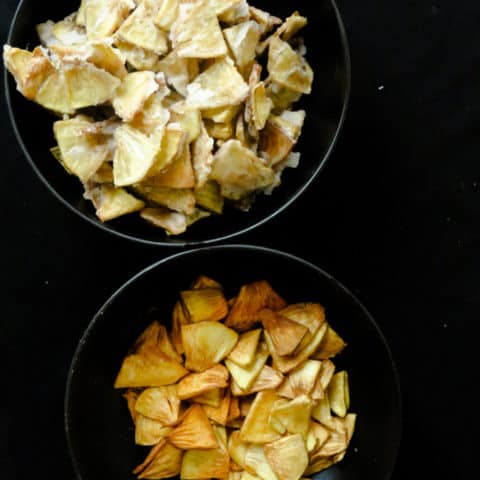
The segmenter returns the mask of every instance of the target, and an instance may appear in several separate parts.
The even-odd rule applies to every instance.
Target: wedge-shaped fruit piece
[[[203,393],[197,396],[191,397],[191,401],[198,403],[202,405],[206,405],[214,407],[219,407],[223,398],[224,394],[222,388],[214,388]],[[194,375],[203,375],[204,371],[202,374],[191,374]],[[211,367],[214,368],[216,367]]]
[[[188,313],[190,321],[196,323],[204,321],[218,321],[225,317],[228,312],[228,305],[221,289],[219,288],[213,288],[209,288],[186,290],[181,292],[181,298],[186,311]]]
[[[183,342],[181,334],[181,326],[189,323],[189,320],[181,302],[179,300],[175,305],[172,314],[172,327],[171,332],[172,342],[178,354],[183,354],[184,352]]]
[[[151,446],[156,444],[166,437],[173,428],[164,426],[161,422],[139,414],[137,414],[137,419],[135,427],[135,443],[138,445],[147,446]]]
[[[227,11],[237,6],[238,6],[241,1],[242,0],[209,0],[209,6],[214,12],[217,16],[224,14]]]
[[[137,70],[155,70],[158,60],[158,54],[131,44],[119,38],[114,38],[114,45],[118,48],[130,66]]]
[[[208,0],[200,0],[193,4],[181,4],[179,7],[178,16],[171,28],[171,38],[173,47],[179,57],[194,58],[212,58],[221,57],[227,54],[227,49],[219,24],[217,17],[208,4]]]
[[[259,82],[252,88],[251,92],[250,103],[251,101],[252,118],[253,124],[258,131],[264,128],[269,117],[273,107],[273,103],[271,99],[267,95],[266,90],[264,82]]]
[[[178,362],[172,360],[160,352],[148,350],[140,354],[135,354],[129,355],[123,360],[122,365],[115,381],[114,388],[130,388],[151,387],[169,385],[175,383],[189,372]]]
[[[227,477],[229,472],[230,460],[224,440],[225,434],[224,428],[222,432],[221,427],[213,427],[218,444],[218,447],[210,450],[190,449],[186,452],[183,458],[180,477],[187,480],[206,480],[212,478],[223,478]]]
[[[231,375],[236,384],[243,390],[248,390],[253,384],[263,368],[270,354],[268,348],[264,342],[261,342],[258,347],[257,351],[251,364],[247,365],[246,367],[242,367],[230,360],[226,359],[225,364],[230,372]]]
[[[86,63],[78,65],[73,63],[69,64],[65,64],[61,70],[58,70],[48,76],[37,92],[35,101],[44,107],[51,110],[62,113],[71,113],[77,109],[86,107],[99,105],[111,100],[114,96],[116,90],[121,81],[118,78],[103,70],[96,67],[90,63]]]
[[[178,14],[178,7],[180,3],[179,0],[159,0],[158,5],[159,9],[156,17],[154,21],[157,26],[163,30],[167,32],[169,31],[176,18]]]
[[[186,134],[179,124],[172,123],[167,125],[166,125],[161,142],[161,148],[148,174],[146,181],[147,185],[149,182],[157,186],[161,186],[165,187],[174,188],[169,185],[156,185],[158,183],[165,183],[165,181],[157,181],[156,176],[164,176],[167,167],[172,166],[173,163],[184,155],[186,140]],[[186,189],[191,187],[182,187]]]
[[[331,412],[330,403],[327,394],[325,397],[319,400],[314,406],[312,410],[311,416],[317,421],[331,429],[334,428]]]
[[[108,142],[109,136],[104,135],[100,128],[96,124],[86,117],[75,117],[68,120],[59,120],[54,123],[54,134],[60,150],[63,165],[69,172],[77,176],[80,180],[84,182],[91,178],[94,174],[105,161],[109,159],[110,153]]]
[[[196,77],[194,81],[188,85],[187,90],[188,95],[187,102],[194,107],[201,109],[207,109],[231,106],[237,105],[244,101],[248,94],[248,86],[235,67],[231,59],[226,58],[217,61]]]
[[[195,70],[198,69],[197,60],[193,58],[184,58],[179,56],[174,49],[170,53],[159,61],[155,68],[164,73],[168,84],[176,90],[180,94],[185,97],[187,96],[187,86],[194,77]]]
[[[186,359],[185,364],[186,368],[197,372],[201,372],[211,367],[225,358],[234,348],[238,340],[238,334],[221,323],[214,321],[206,321],[182,326],[182,336]]]
[[[187,214],[187,215],[193,213],[195,209],[196,198],[194,192],[190,189],[177,189],[162,187],[154,187],[142,184],[134,186],[134,191],[142,198],[157,205],[163,206],[175,211]]]
[[[262,329],[256,329],[244,333],[240,335],[238,343],[229,355],[228,359],[238,365],[244,367],[248,367],[254,360],[261,333],[262,333]]]
[[[350,405],[349,384],[347,371],[343,370],[335,374],[330,381],[328,388],[328,394],[331,410],[340,417],[345,417]]]
[[[121,188],[117,188],[107,185],[102,185],[85,194],[87,199],[91,199],[96,209],[96,216],[103,222],[108,221],[124,215],[138,211],[144,208],[144,202],[138,199]]]
[[[266,458],[263,445],[253,444],[248,447],[245,457],[246,470],[251,473],[263,480],[278,480],[276,475],[272,469]]]
[[[143,219],[155,226],[163,228],[166,231],[167,235],[178,235],[184,233],[188,227],[186,214],[172,211],[166,208],[158,207],[160,208],[144,208],[140,214]]]
[[[201,116],[200,111],[187,105],[185,101],[175,103],[170,108],[172,122],[177,122],[186,133],[186,142],[189,144],[199,136],[201,129]]]
[[[215,139],[223,141],[229,140],[233,135],[233,127],[232,123],[216,123],[206,119],[204,122],[208,135]]]
[[[273,366],[284,374],[292,370],[308,358],[318,346],[324,336],[326,329],[326,324],[323,324],[312,337],[309,344],[306,345],[303,349],[292,355],[280,356],[276,353],[275,347],[268,331],[265,331],[265,339],[273,359]]]
[[[223,365],[218,364],[200,373],[193,373],[186,376],[178,383],[177,388],[178,396],[183,400],[195,397],[209,391],[226,387],[228,384],[229,372]]]
[[[283,40],[287,41],[291,39],[299,30],[306,26],[308,22],[306,17],[302,16],[296,11],[286,19],[284,23],[281,25],[275,33],[280,36]]]
[[[333,462],[332,458],[328,457],[322,457],[324,458],[319,458],[313,462],[311,462],[307,468],[304,473],[306,475],[312,475],[316,473],[318,473],[328,468],[333,465],[334,462]]]
[[[38,90],[48,76],[54,71],[54,67],[41,48],[36,48],[33,52],[5,45],[3,48],[3,57],[4,63],[9,72],[13,75],[16,82],[17,88],[26,98],[31,100],[35,99]]]
[[[197,205],[207,210],[220,215],[223,211],[224,205],[224,199],[221,194],[219,185],[215,181],[211,180],[213,181],[208,181],[201,187],[195,190],[195,197]]]
[[[315,386],[321,370],[321,362],[316,360],[307,360],[291,371],[287,379],[278,390],[279,395],[292,399],[293,399],[300,395],[310,395]]]
[[[240,438],[240,433],[238,430],[234,430],[230,435],[228,442],[228,451],[230,456],[238,465],[244,469],[246,468],[245,461],[245,457],[250,443],[242,441]]]
[[[135,46],[154,52],[159,55],[165,54],[168,50],[168,43],[167,34],[155,25],[154,20],[158,3],[156,0],[143,0],[128,18],[122,24],[116,33],[121,39]]]
[[[215,108],[211,108],[202,110],[202,118],[211,120],[216,123],[228,123],[232,121],[239,111],[240,107],[238,104],[234,106],[221,107]]]
[[[288,43],[277,37],[275,37],[270,40],[268,59],[268,71],[272,80],[281,85],[285,86],[291,90],[306,94],[310,94],[314,75],[312,70],[307,61],[291,47]]]
[[[323,426],[319,423],[313,421],[310,423],[309,434],[315,438],[316,442],[315,443],[315,447],[314,451],[319,450],[326,442],[330,435],[330,430]]]
[[[86,0],[83,11],[86,31],[89,40],[96,40],[111,36],[118,28],[135,6],[134,0]]]
[[[256,48],[260,38],[260,26],[254,21],[247,21],[226,29],[223,32],[228,45],[233,55],[236,64],[242,72],[245,67],[246,67],[252,64],[255,58]]]
[[[335,370],[335,365],[329,360],[322,361],[320,372],[311,395],[312,399],[320,399],[324,398],[326,390],[334,374]]]
[[[259,24],[261,31],[262,35],[269,32],[275,25],[279,25],[283,22],[281,19],[272,15],[267,12],[251,6],[249,8],[251,18]]]
[[[259,281],[243,285],[233,304],[229,315],[226,321],[226,325],[241,331],[249,330],[258,320],[258,314],[262,309],[267,308],[274,310],[279,310],[287,305],[285,302],[273,289],[267,281]]]
[[[205,275],[200,275],[200,276],[196,278],[192,285],[192,289],[214,288],[222,288],[222,285],[217,281]]]
[[[195,184],[195,178],[191,158],[189,146],[185,142],[186,136],[182,136],[179,152],[164,169],[155,175],[147,178],[145,183],[152,186],[172,188],[194,188]],[[166,161],[163,156],[163,147],[153,167],[154,171],[159,168],[159,163]],[[166,133],[171,125],[176,125],[175,128],[179,128],[178,124],[171,124],[166,128]],[[181,133],[184,130],[180,129]]]
[[[134,184],[143,180],[151,168],[160,149],[160,145],[158,141],[155,137],[150,137],[144,134],[139,130],[127,125],[123,125],[115,131],[115,139],[117,147],[113,161],[114,179],[115,186],[125,186]]]
[[[127,406],[131,417],[134,424],[136,423],[137,415],[135,408],[136,401],[138,397],[138,393],[134,390],[129,389],[129,390],[122,395],[126,400],[127,402]]]
[[[215,155],[214,163],[211,174],[211,178],[219,183],[221,190],[223,196],[232,200],[238,200],[247,196],[258,189],[265,188],[273,182],[274,176],[274,171],[265,166],[262,160],[257,157],[250,149],[246,148],[237,140],[227,140],[220,148]]]
[[[311,456],[311,462],[314,462],[318,459],[324,457],[330,457],[334,455],[338,454],[344,451],[348,447],[347,440],[347,434],[345,428],[342,428],[337,430],[331,431],[328,438],[324,443],[321,448],[315,451]]]
[[[259,149],[263,158],[267,159],[269,166],[276,166],[287,157],[295,146],[295,141],[288,135],[284,131],[284,130],[274,123],[269,121],[268,120],[260,136]]]
[[[140,354],[152,348],[164,354],[171,359],[180,363],[184,360],[181,357],[174,348],[170,340],[167,330],[164,325],[160,324],[158,321],[154,321],[144,331],[137,340],[135,347],[135,353]]]
[[[192,163],[195,174],[196,189],[198,190],[203,188],[207,184],[214,159],[213,154],[213,149],[214,141],[209,135],[202,121],[199,134],[193,144],[192,151]],[[214,205],[219,204],[215,200]]]
[[[259,312],[258,317],[264,328],[269,334],[277,355],[283,356],[293,353],[308,331],[306,327],[287,318],[279,313],[269,309],[264,309]]]
[[[133,473],[139,474],[138,478],[143,479],[152,479],[170,478],[176,476],[180,473],[183,455],[183,451],[177,448],[167,441],[164,440],[154,447],[144,463],[135,469]]]
[[[302,476],[309,463],[309,459],[304,440],[298,433],[293,435],[288,435],[271,443],[264,445],[264,451],[266,459],[279,480],[299,480]]]
[[[124,121],[129,122],[142,110],[145,103],[150,96],[157,90],[159,86],[155,79],[155,73],[148,71],[131,72],[123,79],[122,83],[118,89],[115,97],[112,102],[114,108],[117,115],[121,117]]]
[[[52,25],[52,34],[61,44],[66,45],[72,45],[85,43],[87,42],[87,38],[85,30],[76,24],[73,16],[69,16],[64,19]]]
[[[267,365],[264,365],[262,369],[253,383],[249,389],[245,390],[241,389],[235,381],[232,381],[231,388],[233,395],[238,396],[243,396],[269,389],[276,389],[282,382],[284,378],[282,374],[274,369]]]
[[[272,100],[274,108],[278,110],[287,110],[291,108],[291,106],[301,98],[302,94],[298,92],[294,91],[275,82],[270,82],[267,88],[267,93],[270,99]]]
[[[332,358],[339,353],[346,347],[346,343],[330,325],[329,325],[326,332],[324,337],[317,350],[311,357],[321,360]]]
[[[144,416],[158,421],[166,426],[171,425],[177,422],[179,416],[180,402],[175,384],[168,386],[145,389],[138,397],[135,408],[137,412]]]
[[[225,5],[222,9],[221,13],[218,14],[219,20],[223,23],[230,25],[238,24],[247,20],[250,18],[249,6],[246,0],[241,0],[237,2],[223,2],[216,0],[215,4],[216,3],[225,3]],[[231,5],[226,8],[228,3]]]
[[[300,136],[301,132],[304,122],[306,114],[305,110],[301,110],[295,111],[287,110],[278,115],[272,115],[269,117],[269,121],[280,127],[290,138],[296,142]]]
[[[284,426],[287,432],[294,434],[301,434],[306,439],[309,429],[311,412],[313,407],[313,401],[305,395],[302,395],[290,401],[281,400],[277,402],[272,406],[271,415],[272,419],[278,422]]]
[[[325,313],[324,309],[320,304],[314,303],[298,303],[289,305],[280,311],[282,315],[299,324],[303,325],[308,328],[309,331],[313,336],[325,322]]]
[[[194,404],[186,411],[180,424],[173,430],[169,434],[167,438],[171,443],[178,447],[186,450],[195,449],[212,449],[218,447],[218,443],[211,425],[202,407],[198,404]]]
[[[260,443],[267,443],[275,440],[280,436],[278,432],[271,427],[268,420],[272,409],[275,403],[279,398],[274,390],[265,390],[258,393],[255,398],[242,426],[240,430],[240,439],[245,442]]]
[[[208,417],[219,425],[226,426],[228,420],[228,416],[232,397],[231,396],[230,390],[227,389],[219,406],[217,407],[206,405],[203,406],[204,410]]]

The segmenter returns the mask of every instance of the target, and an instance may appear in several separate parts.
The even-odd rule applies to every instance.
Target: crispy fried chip
[[[196,323],[206,321],[217,321],[222,319],[228,314],[228,305],[221,288],[207,287],[206,288],[181,291],[181,299],[191,322]]]
[[[147,457],[148,463],[145,467],[141,465],[135,469],[133,473],[140,473],[138,478],[143,479],[153,479],[168,478],[176,476],[180,473],[183,455],[183,451],[177,448],[167,441],[161,441],[152,451],[151,459]]]
[[[183,400],[197,396],[213,390],[226,387],[228,385],[229,371],[222,365],[216,365],[200,373],[192,373],[183,378],[178,384],[177,389],[179,398]]]
[[[229,355],[228,359],[240,366],[246,367],[254,361],[255,356],[260,337],[262,330],[260,329],[255,329],[240,335],[238,343]]]
[[[117,29],[135,6],[134,0],[86,0],[84,6],[83,12],[86,31],[89,40],[98,40],[112,35]]]
[[[177,393],[177,387],[173,385],[145,389],[139,396],[135,405],[135,410],[140,414],[151,419],[156,420],[166,426],[174,424],[178,420],[180,408],[180,399]]]
[[[243,69],[253,63],[256,55],[256,48],[260,38],[260,26],[254,21],[249,21],[232,26],[224,30],[224,35],[235,60],[235,62],[241,72],[243,72]]]
[[[299,480],[302,476],[309,463],[309,459],[304,440],[300,434],[288,435],[264,446],[265,457],[279,480]]]

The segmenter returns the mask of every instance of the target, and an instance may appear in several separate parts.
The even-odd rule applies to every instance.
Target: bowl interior
[[[321,0],[317,2],[301,2],[294,5],[287,1],[259,0],[250,3],[284,18],[297,9],[309,18],[310,23],[304,31],[305,43],[308,49],[307,57],[316,74],[312,95],[305,96],[297,105],[307,111],[307,117],[301,138],[296,150],[302,153],[301,167],[284,172],[283,183],[270,197],[261,194],[248,214],[229,208],[224,215],[203,220],[194,225],[183,235],[173,238],[167,237],[162,230],[149,225],[136,215],[126,216],[103,225],[96,218],[91,204],[82,197],[82,187],[77,179],[66,174],[62,167],[50,156],[49,149],[55,145],[52,126],[55,117],[41,107],[23,98],[16,90],[14,80],[9,74],[5,83],[10,106],[11,117],[19,140],[30,163],[50,190],[70,208],[84,218],[113,233],[150,243],[173,245],[198,244],[221,240],[248,230],[262,223],[280,211],[295,199],[314,178],[325,162],[334,143],[342,123],[348,99],[350,80],[350,68],[347,43],[338,12],[332,0]],[[31,49],[39,43],[35,30],[35,25],[48,19],[59,20],[79,7],[79,0],[66,0],[62,2],[22,0],[12,26],[9,43],[14,46]]]
[[[121,480],[133,479],[132,470],[146,455],[148,448],[135,446],[133,426],[121,392],[113,389],[113,383],[124,356],[137,337],[150,321],[157,319],[169,326],[172,309],[180,290],[185,289],[200,274],[208,275],[223,283],[227,295],[233,295],[243,283],[266,278],[289,303],[304,301],[320,302],[326,309],[327,319],[349,345],[334,361],[338,369],[346,368],[349,373],[351,392],[351,411],[358,413],[358,422],[350,448],[343,462],[315,476],[317,480],[361,479],[382,480],[389,478],[396,456],[400,433],[400,402],[397,375],[388,347],[376,324],[359,302],[343,287],[327,274],[310,264],[289,255],[256,247],[227,246],[206,248],[182,253],[157,263],[137,276],[118,291],[101,309],[91,323],[80,343],[72,363],[66,394],[65,419],[67,437],[76,470],[82,480],[98,480],[106,478]]]

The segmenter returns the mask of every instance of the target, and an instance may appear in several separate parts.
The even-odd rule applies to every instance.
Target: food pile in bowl
[[[184,233],[191,224],[205,217],[222,214],[225,204],[249,211],[258,193],[269,194],[281,183],[282,172],[288,167],[297,167],[300,156],[294,149],[302,130],[306,112],[293,109],[300,96],[311,93],[313,72],[305,58],[306,48],[296,33],[308,23],[297,11],[284,21],[241,0],[82,0],[77,11],[57,22],[50,20],[36,26],[41,44],[31,51],[5,45],[3,54],[5,66],[15,78],[18,90],[26,97],[59,116],[53,127],[56,143],[50,151],[67,172],[78,177],[84,188],[84,197],[92,201],[98,218],[103,222],[135,212],[152,225],[163,228],[169,236]]]
[[[350,402],[348,375],[346,370],[337,370],[332,359],[346,347],[346,343],[327,321],[323,307],[316,303],[287,304],[267,281],[258,281],[241,286],[236,296],[227,300],[220,283],[201,275],[188,290],[181,291],[174,308],[169,330],[157,320],[150,324],[137,340],[122,362],[114,386],[123,390],[135,429],[135,444],[152,447],[144,461],[132,470],[139,478],[158,479],[178,476],[186,480],[205,480],[213,478],[235,480],[297,480],[326,469],[344,458],[355,428],[356,415],[349,412]]]

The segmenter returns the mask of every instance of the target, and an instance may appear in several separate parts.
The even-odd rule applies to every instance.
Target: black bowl
[[[131,215],[103,224],[96,217],[92,205],[82,197],[82,188],[77,179],[67,175],[63,169],[50,155],[49,148],[55,144],[52,128],[54,117],[41,107],[24,99],[17,91],[12,77],[5,71],[6,96],[11,119],[17,138],[26,156],[34,170],[52,193],[65,205],[84,219],[116,235],[149,244],[172,246],[199,245],[224,240],[259,226],[286,208],[309,186],[325,164],[335,144],[345,117],[350,91],[350,62],[347,39],[340,15],[333,0],[321,0],[317,2],[296,2],[256,0],[253,4],[284,18],[297,9],[309,18],[310,23],[303,33],[308,50],[307,56],[316,74],[313,93],[297,105],[307,111],[307,118],[300,142],[296,150],[302,153],[301,166],[295,170],[289,169],[285,172],[283,185],[270,197],[260,196],[248,214],[232,209],[221,216],[205,219],[189,228],[188,232],[178,237],[170,238],[160,229],[152,227],[137,215]],[[9,45],[30,49],[38,43],[34,25],[48,19],[61,19],[79,6],[79,0],[50,1],[22,0],[13,20],[8,40]]]
[[[241,284],[260,279],[267,279],[287,302],[314,301],[324,305],[328,319],[349,345],[335,360],[336,368],[345,368],[349,373],[351,393],[351,411],[358,413],[357,427],[348,452],[343,461],[327,470],[314,476],[315,480],[349,480],[354,479],[387,480],[391,475],[399,444],[401,425],[401,412],[399,386],[396,370],[388,345],[375,322],[366,310],[350,292],[332,277],[312,264],[288,254],[260,247],[232,245],[209,247],[180,253],[163,260],[140,272],[118,290],[97,313],[80,341],[69,371],[65,401],[65,428],[73,464],[80,480],[101,480],[108,478],[119,480],[133,480],[132,469],[143,460],[149,449],[135,446],[133,426],[121,393],[112,387],[123,357],[141,332],[153,318],[163,320],[168,328],[173,305],[180,291],[186,288],[200,273],[210,276],[223,283],[227,296],[237,291]]]

